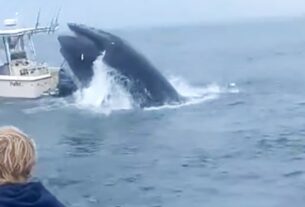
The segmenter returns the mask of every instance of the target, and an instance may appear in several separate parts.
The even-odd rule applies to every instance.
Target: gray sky
[[[238,21],[246,20],[249,18],[297,16],[305,15],[305,0],[80,0],[0,0],[0,5],[7,7],[0,12],[0,20],[14,16],[15,12],[19,12],[20,19],[27,23],[35,21],[35,17],[39,8],[42,8],[42,22],[47,22],[60,6],[62,8],[61,23],[70,22],[80,22],[109,28],[114,27],[139,26],[166,25],[170,24],[207,22]]]

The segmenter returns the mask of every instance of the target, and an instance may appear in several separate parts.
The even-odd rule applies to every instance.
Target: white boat
[[[18,28],[17,21],[16,19],[8,19],[4,20],[4,29],[0,31],[0,46],[0,50],[4,50],[5,61],[0,67],[0,97],[19,98],[38,98],[44,95],[51,95],[56,92],[58,81],[59,67],[51,67],[46,64],[41,63],[36,60],[35,50],[32,38],[35,35],[41,33],[52,33],[56,31],[58,27],[57,16],[54,22],[53,19],[49,27],[40,27],[38,23],[39,17],[38,15],[36,26],[31,28]]]

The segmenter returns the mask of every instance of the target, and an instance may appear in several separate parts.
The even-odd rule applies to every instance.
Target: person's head
[[[18,129],[14,127],[4,127],[0,129],[0,184],[13,183],[22,183],[27,181],[31,176],[32,170],[35,164],[36,158],[35,147],[35,143],[24,133]]]

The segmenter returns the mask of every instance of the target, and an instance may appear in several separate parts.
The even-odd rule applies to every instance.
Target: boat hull
[[[11,76],[1,76],[0,74],[0,97],[15,98],[24,98],[33,99],[38,98],[42,96],[46,93],[56,89],[58,79],[55,77],[58,75],[50,73],[45,75],[34,77]]]

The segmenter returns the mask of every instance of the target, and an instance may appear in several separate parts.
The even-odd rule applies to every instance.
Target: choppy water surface
[[[46,99],[22,101],[2,99],[0,105],[0,125],[14,124],[28,132],[36,141],[38,145],[39,162],[36,170],[37,174],[48,187],[68,206],[153,206],[177,207],[194,206],[241,206],[254,207],[303,206],[305,201],[305,117],[305,21],[301,20],[283,22],[241,24],[221,26],[202,26],[116,31],[116,33],[124,37],[150,58],[171,81],[180,93],[189,98],[187,103],[179,106],[167,106],[142,110],[133,108],[127,95],[123,90],[112,85],[111,79],[103,72],[97,75],[90,88],[67,99]],[[54,39],[46,41],[42,38],[39,45],[42,59],[54,63],[60,63],[61,59],[57,52],[58,46]],[[102,62],[96,62],[95,67],[106,70]],[[42,52],[46,45],[55,50]],[[112,100],[101,101],[111,93]],[[103,90],[98,90],[97,84],[106,86]]]

